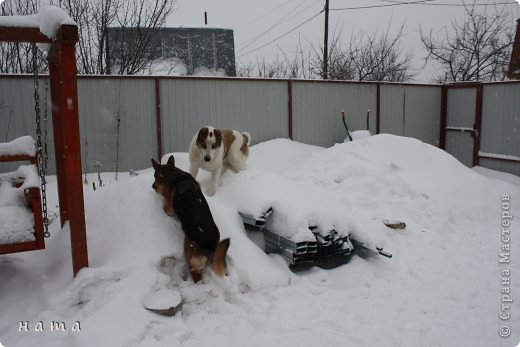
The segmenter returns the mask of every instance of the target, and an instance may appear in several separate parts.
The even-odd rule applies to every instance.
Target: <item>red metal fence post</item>
[[[478,83],[480,84],[476,86],[476,101],[475,122],[473,127],[474,129],[474,137],[473,160],[473,166],[479,165],[479,154],[481,142],[482,115],[483,97],[483,87],[482,83]]]
[[[380,108],[381,102],[381,84],[378,82],[376,86],[376,134],[380,134],[380,120],[381,112]]]
[[[289,80],[287,81],[288,85],[287,84],[288,92],[288,135],[289,139],[293,140],[293,103],[292,86],[292,82],[293,81]]]
[[[163,155],[163,151],[162,128],[161,105],[161,95],[160,78],[155,76],[155,91],[156,113],[156,131],[158,150],[158,160],[160,161]]]
[[[444,151],[446,148],[446,137],[447,115],[447,106],[448,90],[448,86],[444,84],[441,87],[441,104],[440,115],[439,144],[439,148],[443,149]]]

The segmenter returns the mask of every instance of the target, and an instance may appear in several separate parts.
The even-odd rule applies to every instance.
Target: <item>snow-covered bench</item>
[[[0,173],[0,254],[44,248],[39,179],[37,167],[36,145],[32,137],[25,136],[6,143],[0,143],[0,162],[15,161],[29,161],[33,164],[20,166],[16,171],[5,173]]]

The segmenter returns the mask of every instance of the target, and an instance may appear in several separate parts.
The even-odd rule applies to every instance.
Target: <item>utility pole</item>
[[[328,35],[329,7],[329,0],[325,0],[325,6],[324,10],[325,14],[325,20],[324,39],[323,60],[323,73],[322,78],[324,79],[328,79]]]

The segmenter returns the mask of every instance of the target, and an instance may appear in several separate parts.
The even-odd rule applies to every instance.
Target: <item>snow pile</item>
[[[369,130],[357,130],[355,131],[351,131],[350,134],[353,141],[356,140],[357,140],[371,136],[371,134]],[[345,140],[345,142],[349,141],[351,140],[347,137]]]
[[[0,183],[6,182],[15,183],[22,183],[19,189],[22,190],[27,188],[38,187],[40,183],[36,165],[20,165],[16,171],[5,173],[0,173]]]
[[[518,176],[513,174],[492,170],[484,167],[478,166],[476,166],[471,169],[487,177],[492,178],[498,180],[505,181],[517,186],[520,186],[520,176]]]
[[[33,157],[36,156],[36,144],[34,140],[31,136],[23,136],[6,143],[0,143],[0,156],[28,155]]]
[[[174,57],[170,57],[172,58],[157,59],[151,62],[146,69],[139,73],[141,75],[164,76],[172,75],[177,76],[183,76],[187,74],[187,69],[183,62],[179,59]],[[117,70],[117,65],[114,69]]]
[[[503,181],[488,178],[465,167],[443,151],[416,140],[388,135],[376,135],[325,149],[283,140],[274,140],[252,146],[247,170],[237,173],[225,171],[221,187],[208,201],[222,238],[231,237],[229,253],[229,276],[220,280],[208,271],[201,283],[195,284],[186,277],[180,224],[162,211],[162,199],[152,189],[153,171],[149,169],[94,191],[85,186],[90,268],[82,270],[75,279],[71,279],[70,244],[67,228],[59,233],[59,222],[52,224],[46,250],[0,257],[0,340],[7,346],[247,346],[342,346],[511,346],[520,339],[520,316],[512,312],[520,308],[514,303],[508,322],[513,332],[509,339],[501,339],[497,331],[504,322],[499,321],[502,265],[497,261],[501,247],[501,196],[508,193],[511,202],[508,212],[520,217],[520,188]],[[250,240],[237,213],[238,209],[260,210],[271,205],[282,219],[274,221],[282,232],[298,233],[308,223],[341,226],[341,230],[368,238],[394,254],[392,259],[361,254],[353,257],[349,264],[328,271],[316,268],[297,274],[291,273],[280,256],[266,254]],[[144,310],[143,302],[152,305],[168,303],[165,293],[178,291],[184,302],[182,311],[170,319]],[[405,221],[407,228],[397,232],[382,225],[384,219]],[[515,275],[519,272],[520,253],[511,251],[510,268]],[[189,166],[187,153],[176,153],[176,162],[184,170]],[[210,174],[202,171],[198,179],[205,193],[209,186]],[[66,323],[67,332],[51,332],[50,324],[57,321]],[[510,292],[520,294],[520,282],[512,278]],[[49,199],[56,199],[55,183],[49,178]],[[511,245],[520,243],[519,234],[511,232]],[[29,332],[19,331],[21,321],[28,321]],[[40,320],[44,325],[44,332],[33,331]],[[513,218],[511,230],[518,230],[518,223]],[[78,321],[82,331],[71,329]]]
[[[24,165],[19,167],[17,171],[1,174],[0,175],[0,244],[9,244],[18,243],[35,240],[34,231],[34,216],[32,210],[28,207],[24,192],[25,188],[38,187],[39,181],[35,165]],[[24,182],[18,187],[13,186],[13,183],[19,183]]]
[[[225,77],[226,75],[225,71],[222,69],[215,70],[214,68],[202,67],[200,67],[194,70],[193,76],[200,77]]]
[[[0,206],[0,219],[2,222],[0,226],[0,244],[10,244],[26,242],[35,240],[34,231],[34,217],[31,210],[25,207],[13,206]],[[0,185],[0,194],[3,193],[3,187]]]
[[[341,187],[341,182],[347,172],[343,163],[349,166],[348,159],[340,153],[330,154],[331,149],[326,150],[318,147],[306,146],[286,140],[280,139],[256,145],[252,150],[252,158],[249,162],[249,169],[237,175],[225,174],[223,187],[218,194],[237,210],[256,216],[260,216],[271,207],[275,211],[268,222],[269,229],[296,242],[307,241],[315,241],[315,237],[308,226],[317,226],[316,231],[325,236],[333,229],[339,232],[340,237],[351,235],[357,240],[366,242],[373,250],[384,245],[384,226],[380,223],[374,222],[373,218],[355,207],[356,203],[349,199],[350,192],[348,188]],[[329,177],[319,177],[314,170],[321,167],[328,173]]]
[[[37,15],[39,18],[39,27],[41,32],[46,36],[51,39],[55,37],[59,29],[63,25],[78,25],[70,17],[65,11],[58,7],[52,6],[42,6],[39,11]]]

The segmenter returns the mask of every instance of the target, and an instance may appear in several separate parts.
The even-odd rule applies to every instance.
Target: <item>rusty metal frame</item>
[[[380,134],[381,126],[381,83],[377,83],[376,88],[376,134]]]
[[[472,165],[475,166],[479,165],[479,154],[481,143],[482,112],[483,100],[483,83],[479,82],[468,82],[464,83],[454,83],[446,85],[442,85],[441,94],[441,106],[440,123],[439,144],[439,148],[446,150],[446,133],[451,130],[447,125],[447,109],[448,91],[451,89],[476,89],[475,104],[476,102],[474,119],[473,130],[469,130],[474,139],[473,144]],[[453,130],[457,132],[461,130]]]
[[[73,270],[74,276],[83,268],[88,266],[88,256],[82,178],[80,136],[78,106],[76,54],[75,47],[78,40],[78,29],[76,25],[62,25],[58,31],[56,38],[52,40],[43,35],[38,28],[14,27],[4,26],[0,28],[0,41],[21,42],[51,43],[51,49],[48,55],[50,86],[52,105],[52,116],[54,135],[54,144],[56,156],[56,165],[61,224],[62,228],[67,220],[70,226],[70,232]],[[25,251],[22,247],[19,251]],[[33,206],[37,205],[36,201]]]
[[[162,122],[161,99],[161,87],[160,78],[156,77],[154,79],[155,83],[155,87],[156,117],[156,131],[158,151],[158,156],[159,162],[163,155],[163,145],[162,126]]]
[[[475,122],[473,127],[474,129],[474,138],[473,159],[473,166],[479,165],[479,155],[481,144],[482,117],[483,95],[483,86],[480,82],[476,87],[476,101]]]
[[[292,82],[290,79],[288,82],[287,80],[288,100],[288,138],[292,140],[293,140],[293,95]]]

